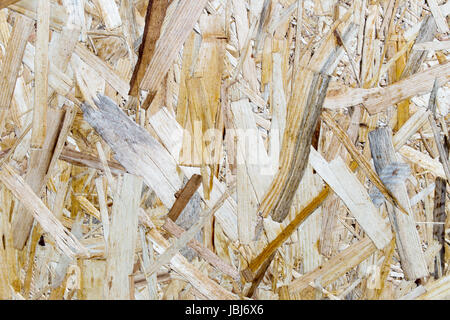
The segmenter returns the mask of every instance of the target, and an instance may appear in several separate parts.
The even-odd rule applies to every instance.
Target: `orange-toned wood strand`
[[[316,210],[322,203],[326,198],[330,191],[329,187],[325,187],[307,206],[298,213],[295,217],[282,231],[274,240],[270,242],[258,256],[251,261],[246,269],[242,271],[242,276],[249,282],[253,280],[255,273],[268,258],[281,246],[306,218]]]
[[[0,3],[0,9],[6,8],[6,7],[10,6],[10,5],[20,1],[21,0],[1,0]]]
[[[130,90],[129,94],[133,96],[137,96],[140,83],[146,71],[146,69],[152,58],[155,50],[156,43],[161,34],[161,30],[169,3],[169,0],[150,0],[148,4],[145,19],[145,25],[142,37],[142,42],[139,49],[139,55],[130,83]]]
[[[176,198],[177,198],[175,202],[169,211],[168,216],[172,221],[176,221],[178,217],[186,206],[189,201],[200,185],[202,180],[202,178],[200,175],[194,174],[189,180],[183,188],[183,189],[177,192]]]

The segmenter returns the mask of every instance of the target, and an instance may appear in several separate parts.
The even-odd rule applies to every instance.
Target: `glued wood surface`
[[[449,272],[450,210],[448,198],[450,122],[449,1],[435,0],[398,1],[280,0],[0,0],[0,299],[30,300],[216,300],[313,300],[450,299]]]

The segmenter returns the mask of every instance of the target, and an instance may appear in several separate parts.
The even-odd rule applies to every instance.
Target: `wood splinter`
[[[387,202],[388,213],[391,223],[396,235],[396,242],[400,257],[401,264],[406,278],[410,280],[414,280],[428,276],[428,271],[412,212],[406,187],[405,182],[393,184],[387,184],[389,190],[398,200],[402,206],[406,208],[408,215],[404,214]],[[368,133],[369,135],[370,146],[376,172],[380,175],[384,168],[394,163],[400,162],[396,155],[392,140],[392,130],[388,127],[381,127]]]
[[[191,177],[183,188],[183,189],[179,191],[175,194],[176,200],[175,202],[169,211],[167,216],[173,221],[175,222],[199,187],[202,181],[202,176],[194,173]]]
[[[247,268],[241,272],[244,279],[249,282],[253,281],[255,278],[255,274],[262,265],[269,259],[272,255],[291,235],[305,219],[317,209],[323,202],[327,197],[330,192],[329,187],[325,187],[304,209],[300,211],[292,221],[283,230],[274,240],[270,242],[258,256],[252,260]]]

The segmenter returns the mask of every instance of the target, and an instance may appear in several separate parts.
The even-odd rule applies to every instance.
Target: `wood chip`
[[[449,25],[450,1],[226,0],[3,0],[0,9],[0,299],[31,300],[205,300],[315,299],[320,300],[405,300],[449,298],[450,220],[448,216],[449,144]]]

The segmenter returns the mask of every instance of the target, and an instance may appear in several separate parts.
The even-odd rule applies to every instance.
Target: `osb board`
[[[0,223],[0,299],[352,299],[450,299],[449,155],[449,1],[387,0],[374,1],[187,0],[23,0],[0,2]]]

